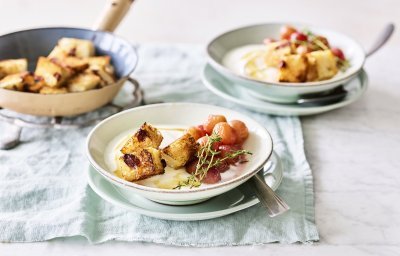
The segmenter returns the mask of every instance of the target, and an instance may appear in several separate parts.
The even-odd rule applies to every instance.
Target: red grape
[[[206,136],[204,136],[202,137],[197,140],[198,145],[199,143],[201,147],[202,146],[206,145],[206,143],[207,143],[209,138]]]
[[[221,180],[221,176],[219,171],[215,168],[210,168],[207,173],[202,182],[208,184],[214,184],[220,181]]]
[[[292,33],[290,37],[290,40],[293,41],[307,41],[308,39],[307,35],[303,34],[304,33],[294,32],[296,33]]]
[[[280,35],[281,39],[289,40],[292,34],[298,31],[294,28],[290,26],[283,26],[280,31]]]
[[[190,173],[191,174],[195,172],[196,171],[196,167],[198,162],[198,159],[197,159],[195,160],[194,160],[189,163],[185,166],[186,168],[186,172]]]
[[[345,60],[346,59],[344,54],[342,50],[338,48],[331,48],[331,52],[337,57],[342,60]]]
[[[219,145],[220,157],[222,158],[227,157],[227,156],[235,151],[240,150],[242,149],[240,145],[221,145],[220,147]],[[225,161],[229,164],[234,164],[245,159],[243,155],[241,155],[237,157],[232,159],[228,159]]]
[[[197,143],[201,145],[199,146],[205,146],[208,141],[209,137],[205,136],[197,140]],[[217,151],[219,147],[222,143],[223,142],[214,142],[212,146],[212,149],[215,151]]]
[[[218,165],[212,168],[218,169],[217,170],[221,173],[222,173],[228,170],[229,170],[230,166],[225,160],[224,162],[222,162]]]
[[[200,137],[202,137],[206,135],[207,133],[204,127],[204,125],[199,125],[196,127],[199,131]]]

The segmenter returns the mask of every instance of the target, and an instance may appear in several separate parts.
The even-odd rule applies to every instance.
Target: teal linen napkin
[[[77,130],[24,129],[22,133],[22,144],[11,151],[0,151],[0,240],[4,242],[22,242],[43,241],[58,237],[85,236],[91,243],[100,243],[110,240],[150,242],[182,246],[196,246],[203,247],[229,245],[249,245],[276,242],[289,243],[300,242],[305,243],[319,240],[314,218],[314,207],[312,174],[304,153],[301,125],[297,117],[274,117],[259,113],[251,112],[224,101],[211,93],[201,84],[200,75],[205,62],[203,47],[190,45],[149,45],[139,47],[140,63],[134,75],[140,82],[145,90],[145,94],[147,102],[168,101],[182,101],[199,102],[224,106],[246,113],[266,126],[272,134],[275,150],[281,156],[284,166],[284,178],[277,192],[290,204],[291,210],[282,216],[270,219],[261,205],[257,205],[232,215],[205,221],[184,222],[160,220],[140,215],[114,206],[98,197],[87,184],[86,177],[87,162],[84,151],[85,138],[92,127]],[[0,134],[6,133],[6,127],[0,124]],[[118,97],[122,98],[126,96],[123,91]]]

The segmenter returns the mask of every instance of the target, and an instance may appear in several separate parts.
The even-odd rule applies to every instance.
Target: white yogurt
[[[222,64],[229,69],[235,73],[239,75],[243,75],[256,80],[274,82],[272,81],[276,81],[278,74],[278,70],[274,67],[268,67],[265,62],[264,56],[266,48],[266,46],[262,44],[256,44],[252,45],[247,45],[235,48],[227,53],[222,60]],[[247,68],[244,67],[247,65]]]

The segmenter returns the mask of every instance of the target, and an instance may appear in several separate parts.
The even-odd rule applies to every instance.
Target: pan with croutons
[[[107,104],[114,98],[135,67],[138,59],[135,49],[129,42],[107,31],[112,31],[122,18],[132,1],[128,0],[117,0],[109,4],[97,30],[58,27],[33,29],[16,32],[0,36],[0,108],[9,109],[20,113],[43,116],[71,116],[89,112]]]
[[[45,116],[71,116],[91,111],[105,105],[113,99],[136,65],[137,57],[135,50],[130,43],[108,32],[94,31],[83,29],[59,28],[48,28],[22,31],[6,35],[0,37],[0,91],[0,107],[10,109],[20,113]]]
[[[365,52],[358,43],[349,37],[340,33],[329,30],[307,25],[293,23],[289,24],[281,23],[268,23],[266,24],[254,25],[240,28],[223,33],[212,40],[207,46],[208,62],[211,67],[229,79],[236,81],[238,85],[247,88],[252,95],[269,101],[281,103],[292,103],[306,94],[326,92],[346,83],[355,77],[363,67],[365,59]]]
[[[272,152],[272,140],[267,130],[255,121],[247,116],[225,108],[215,106],[191,103],[166,103],[140,107],[117,114],[105,120],[95,127],[89,135],[87,142],[87,154],[90,162],[97,171],[104,176],[106,180],[117,186],[124,188],[127,194],[137,194],[152,200],[169,204],[189,204],[201,201],[230,190],[246,181],[254,175],[265,165]]]

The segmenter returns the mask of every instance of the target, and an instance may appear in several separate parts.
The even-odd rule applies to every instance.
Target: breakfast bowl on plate
[[[207,45],[208,62],[213,68],[224,76],[237,82],[250,91],[253,96],[279,103],[293,103],[303,95],[307,94],[327,92],[355,78],[364,65],[365,59],[365,53],[361,46],[351,38],[338,32],[307,25],[297,24],[270,23],[244,27],[230,31],[218,36]]]
[[[247,116],[225,108],[209,105],[189,103],[166,103],[140,107],[124,111],[108,118],[97,125],[88,136],[87,143],[87,156],[94,169],[113,185],[125,189],[121,190],[127,198],[133,193],[154,201],[174,205],[183,205],[197,203],[226,192],[240,185],[255,175],[264,166],[271,156],[273,147],[271,136],[263,126]]]

